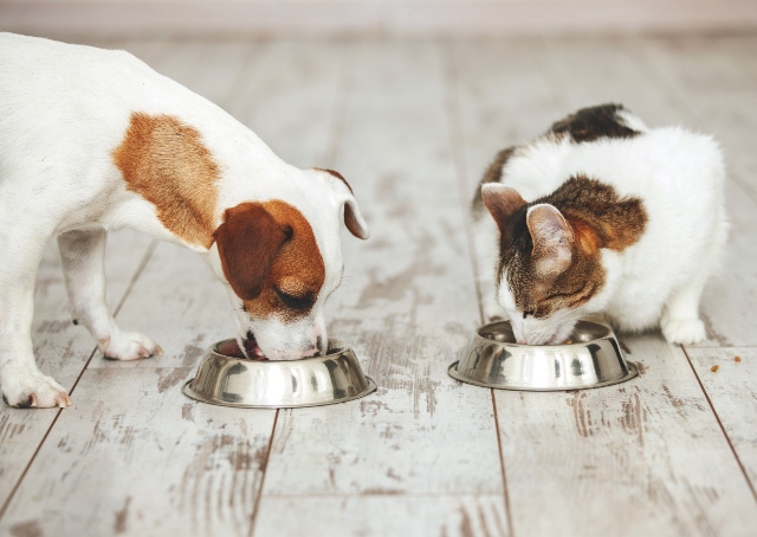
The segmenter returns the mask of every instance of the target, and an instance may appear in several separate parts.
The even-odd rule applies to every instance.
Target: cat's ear
[[[497,183],[487,183],[482,186],[481,193],[484,204],[491,214],[500,230],[504,233],[507,225],[514,213],[527,204],[519,193],[513,188]]]
[[[544,277],[556,277],[567,269],[571,265],[574,236],[571,226],[557,208],[549,204],[542,203],[532,206],[527,213],[527,225],[533,241],[533,249],[532,258],[535,264],[536,273]]]

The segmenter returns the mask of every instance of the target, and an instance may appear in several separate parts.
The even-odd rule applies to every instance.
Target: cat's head
[[[599,251],[600,239],[590,225],[571,214],[563,214],[555,206],[548,203],[527,204],[516,190],[498,183],[483,185],[482,200],[500,229],[500,259],[497,271],[497,299],[510,318],[516,341],[532,345],[561,343],[566,340],[580,316],[598,309],[592,301],[600,292],[605,282],[605,272]]]

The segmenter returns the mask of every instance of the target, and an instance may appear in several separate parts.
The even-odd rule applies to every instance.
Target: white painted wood
[[[18,528],[26,528],[26,535],[215,535],[246,536],[262,478],[274,411],[246,411],[193,403],[180,393],[179,384],[192,376],[191,368],[144,368],[107,368],[87,370],[75,392],[77,404],[60,416],[0,524],[0,533],[6,535],[24,534]],[[160,389],[168,376],[178,381],[167,389]]]
[[[686,352],[700,381],[704,387],[720,422],[728,435],[731,443],[752,483],[757,482],[757,349],[740,347],[722,347],[718,348],[688,348]],[[713,366],[718,369],[712,371]]]
[[[343,93],[344,72],[350,60],[343,44],[337,41],[278,40],[269,45],[270,50],[258,71],[264,75],[244,80],[238,90],[238,96],[229,109],[234,116],[250,128],[285,161],[300,168],[321,167],[328,165],[328,151],[332,136],[332,127]]]
[[[298,536],[309,533],[315,535],[358,535],[365,537],[409,536],[418,537],[503,537],[507,535],[507,520],[501,496],[471,496],[467,495],[445,496],[401,496],[335,497],[266,497],[261,501],[259,518],[254,537],[275,537]]]
[[[490,392],[458,383],[447,377],[447,366],[455,360],[477,322],[478,313],[456,182],[453,172],[445,113],[442,64],[437,48],[427,42],[368,41],[359,46],[355,78],[336,167],[347,176],[365,209],[373,237],[365,244],[346,239],[343,243],[348,278],[330,300],[329,334],[351,343],[366,371],[379,384],[378,392],[352,404],[280,412],[262,498],[285,495],[298,497],[333,495],[354,499],[356,509],[366,513],[376,504],[375,518],[396,519],[389,523],[409,533],[414,524],[411,513],[388,508],[406,499],[414,505],[416,495],[501,494],[502,484]],[[373,518],[355,518],[333,535],[373,534]],[[374,495],[396,495],[396,502],[384,504],[369,498]],[[327,507],[335,517],[341,504],[337,502]]]
[[[683,536],[751,536],[757,524],[757,503],[682,351],[663,342],[659,337],[649,336],[625,340],[631,351],[629,358],[643,363],[645,375],[621,385],[574,393],[530,393],[496,392],[496,397],[509,495],[515,534],[529,535],[624,536],[656,535]]]

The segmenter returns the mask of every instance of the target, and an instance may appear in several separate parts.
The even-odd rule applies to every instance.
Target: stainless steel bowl
[[[509,320],[483,325],[470,340],[465,354],[461,360],[452,364],[448,371],[450,376],[462,382],[497,389],[540,391],[574,390],[599,387],[623,382],[635,377],[638,373],[636,365],[626,361],[612,329],[606,325],[581,319],[576,325],[569,339],[573,343],[558,345],[530,346],[516,343]]]
[[[376,389],[375,383],[364,375],[353,351],[334,340],[329,341],[329,351],[327,355],[290,361],[251,360],[237,355],[222,354],[218,349],[237,348],[232,340],[225,340],[212,345],[201,360],[196,377],[185,384],[182,391],[190,398],[207,403],[219,405],[250,408],[292,408],[325,405],[345,402],[368,395]]]

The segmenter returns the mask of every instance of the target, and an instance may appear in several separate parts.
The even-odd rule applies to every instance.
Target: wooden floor
[[[222,288],[194,253],[127,231],[113,233],[108,248],[109,299],[123,327],[147,332],[166,349],[165,356],[135,363],[106,362],[83,327],[71,326],[57,251],[51,243],[40,268],[33,339],[40,368],[71,389],[74,406],[62,411],[0,409],[0,534],[16,537],[113,535],[286,537],[291,536],[750,536],[757,535],[757,306],[757,37],[679,39],[247,41],[104,42],[99,45],[124,48],[219,104],[260,135],[284,159],[298,166],[336,167],[351,182],[373,231],[371,241],[343,240],[347,278],[328,304],[329,333],[351,343],[379,390],[367,398],[342,405],[295,410],[237,410],[194,403],[179,392],[207,345],[233,334],[232,313]],[[652,125],[679,123],[714,134],[724,147],[729,169],[727,196],[733,226],[728,254],[718,277],[709,283],[702,306],[710,337],[705,344],[683,348],[666,344],[658,333],[624,338],[629,359],[641,363],[643,375],[627,384],[570,394],[500,392],[459,384],[445,374],[481,318],[465,214],[475,185],[494,151],[541,133],[551,122],[575,108],[609,101],[622,102]]]

